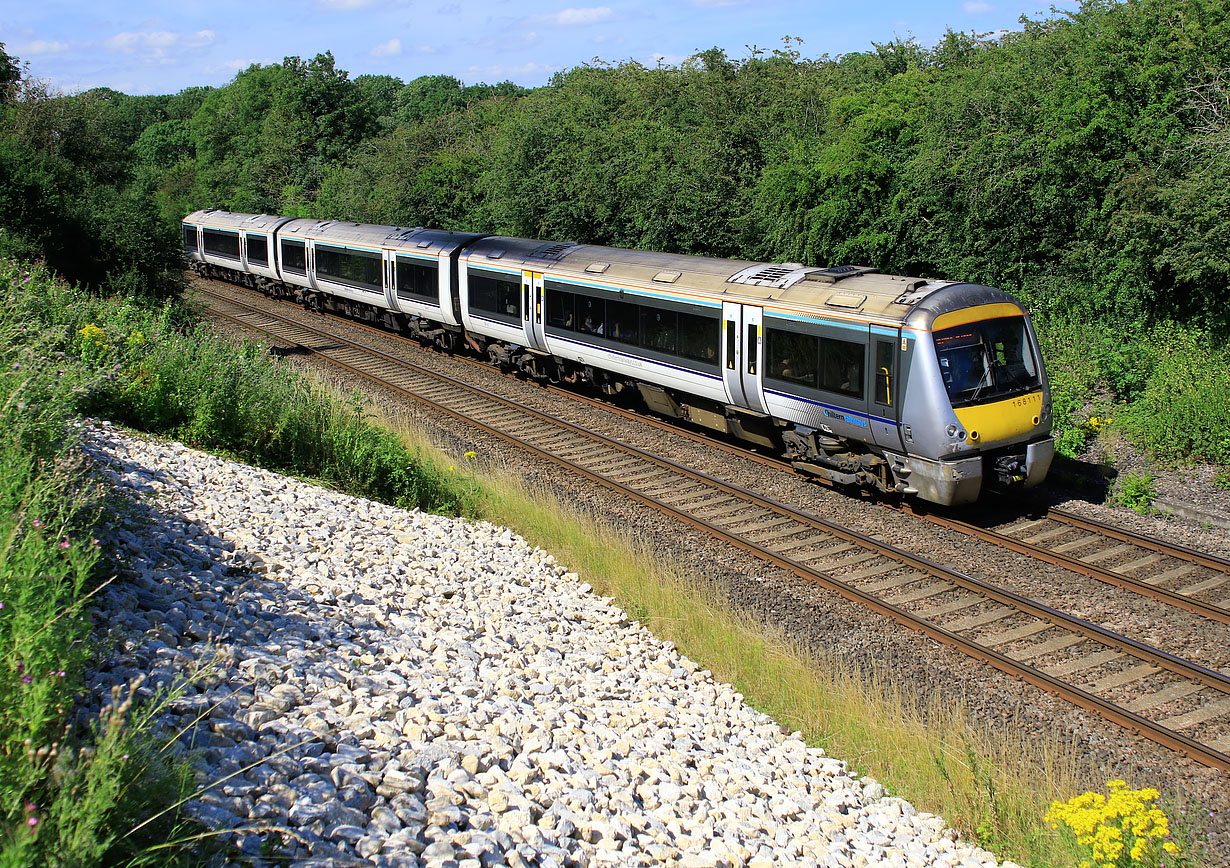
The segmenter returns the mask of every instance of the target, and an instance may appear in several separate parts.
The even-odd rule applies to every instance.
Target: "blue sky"
[[[1018,16],[1047,17],[1050,0],[918,0],[914,2],[829,0],[515,0],[227,0],[95,0],[0,0],[0,38],[9,53],[28,63],[31,74],[69,92],[103,85],[129,94],[172,93],[192,85],[223,85],[251,63],[274,63],[291,54],[307,58],[331,49],[339,66],[352,74],[392,74],[406,81],[425,74],[451,74],[467,84],[511,80],[526,87],[545,84],[553,73],[594,60],[677,64],[696,51],[717,45],[736,58],[748,56],[747,46],[778,48],[784,35],[803,39],[800,50],[808,58],[866,50],[871,43],[912,36],[930,46],[947,30],[989,32],[1017,28]],[[1058,8],[1076,8],[1075,2],[1057,2]]]

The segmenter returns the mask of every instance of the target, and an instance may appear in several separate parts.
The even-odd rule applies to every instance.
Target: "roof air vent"
[[[548,243],[530,252],[527,256],[536,258],[553,259],[557,260],[561,258],[563,254],[571,248],[576,246],[576,242],[560,242],[556,243]]]
[[[728,283],[784,289],[789,287],[801,279],[804,273],[802,264],[797,263],[783,263],[779,264],[761,264],[753,265],[738,272],[727,279]]]
[[[610,268],[610,262],[593,262],[586,266],[585,271],[591,273],[604,273]]]
[[[875,273],[877,269],[870,267],[847,265],[843,265],[811,271],[806,276],[807,280],[829,283],[833,283],[846,278],[864,274]]]
[[[653,281],[663,283],[675,283],[681,276],[681,272],[675,271],[663,271],[654,275]]]
[[[861,308],[867,297],[865,294],[842,293],[833,293],[824,303],[829,306],[855,309]]]

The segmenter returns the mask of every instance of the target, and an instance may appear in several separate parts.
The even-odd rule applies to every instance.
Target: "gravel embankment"
[[[140,496],[142,506],[109,539],[125,569],[99,599],[100,615],[122,641],[91,680],[95,710],[113,688],[148,674],[144,690],[180,683],[187,673],[201,673],[170,706],[164,720],[194,752],[202,786],[190,812],[212,828],[235,829],[245,863],[260,864],[263,841],[284,849],[267,864],[371,864],[392,866],[653,865],[985,866],[997,864],[992,854],[958,841],[942,819],[913,809],[744,704],[740,695],[658,640],[545,553],[500,527],[400,510],[325,490],[188,449],[129,436],[102,422],[87,430],[87,448],[117,487]]]

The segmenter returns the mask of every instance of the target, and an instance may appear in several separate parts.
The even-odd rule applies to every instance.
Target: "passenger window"
[[[635,345],[639,343],[639,331],[640,307],[635,304],[611,300],[607,302],[607,317],[609,328],[609,337],[620,342]]]
[[[719,353],[718,346],[720,333],[717,329],[717,320],[704,316],[680,312],[678,316],[679,332],[679,355],[687,359],[716,366]]]
[[[822,388],[837,393],[861,400],[864,395],[863,385],[865,345],[843,340],[828,338],[821,338],[822,366]]]
[[[642,346],[665,353],[675,353],[677,344],[678,317],[675,311],[663,310],[646,307],[641,307],[641,324]]]
[[[571,293],[551,289],[546,292],[547,312],[547,325],[571,331],[575,330],[574,313],[574,302],[575,296]]]
[[[581,296],[577,299],[577,303],[580,332],[598,335],[605,335],[606,305],[605,300]]]
[[[766,363],[765,376],[813,388],[817,387],[819,366],[819,345],[817,337],[767,327],[765,331],[766,346],[765,351]]]

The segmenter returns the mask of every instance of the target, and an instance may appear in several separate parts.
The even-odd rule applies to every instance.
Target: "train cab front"
[[[987,488],[1002,491],[1036,486],[1046,478],[1054,453],[1050,391],[1034,331],[1025,310],[1008,295],[986,287],[965,284],[951,287],[930,302],[950,309],[928,311],[930,348],[919,347],[918,372],[929,384],[915,382],[915,386],[930,386],[913,390],[929,396],[932,411],[925,452],[934,462],[934,478],[929,492],[919,491],[927,499],[951,505],[975,501]],[[917,413],[927,412],[916,400],[909,409]],[[915,484],[926,483],[924,472]]]

